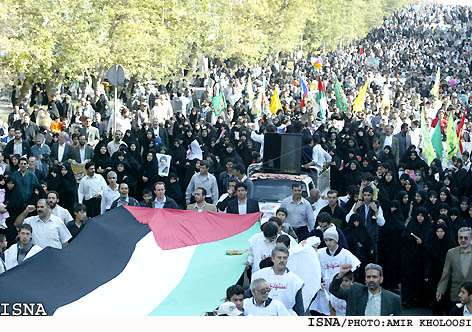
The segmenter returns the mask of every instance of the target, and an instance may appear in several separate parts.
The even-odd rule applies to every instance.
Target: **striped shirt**
[[[33,230],[32,237],[33,244],[40,246],[41,248],[50,247],[62,249],[62,244],[68,241],[72,237],[69,231],[64,223],[57,217],[51,214],[48,220],[45,222],[42,221],[39,216],[32,216],[25,219],[23,223],[31,225]]]

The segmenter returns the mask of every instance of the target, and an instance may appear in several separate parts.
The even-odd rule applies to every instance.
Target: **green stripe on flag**
[[[248,253],[241,255],[226,255],[226,250],[243,250],[249,247],[248,241],[252,236],[260,231],[260,222],[256,222],[250,229],[226,239],[205,244],[201,244],[197,246],[186,271],[180,282],[170,293],[165,300],[160,303],[148,316],[203,316],[205,312],[213,310],[217,308],[226,294],[226,289],[238,281],[245,268],[245,263],[247,260]],[[165,273],[165,269],[173,267],[163,267],[162,273]],[[160,262],[149,262],[157,264]]]

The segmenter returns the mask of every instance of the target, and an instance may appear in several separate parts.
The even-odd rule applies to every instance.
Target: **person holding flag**
[[[365,102],[367,89],[369,85],[370,81],[368,78],[364,86],[361,90],[358,96],[354,101],[353,106],[353,112],[356,113],[360,111],[364,111],[365,109]]]
[[[447,128],[447,161],[449,162],[452,157],[457,155],[459,148],[459,139],[456,133],[453,116],[453,112],[451,111],[449,116]]]
[[[306,84],[300,74],[299,73],[300,88],[301,98],[301,102],[299,106],[301,108],[305,107],[306,105],[305,101],[308,95],[308,89]]]
[[[424,156],[426,159],[427,164],[430,165],[431,163],[436,157],[433,146],[431,142],[431,140],[428,126],[425,119],[425,111],[423,107],[421,114],[421,125],[422,139],[422,143],[424,147]]]
[[[315,104],[317,111],[315,114],[319,114],[319,118],[323,119],[327,118],[328,105],[327,102],[325,95],[325,90],[322,81],[321,77],[320,75],[317,88],[317,92],[315,96]]]
[[[336,102],[336,106],[340,111],[344,113],[347,109],[348,108],[347,101],[347,100],[340,84],[336,75],[334,75],[335,83],[335,92]]]

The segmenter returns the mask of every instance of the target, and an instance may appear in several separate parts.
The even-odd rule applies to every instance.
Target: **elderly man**
[[[355,282],[352,286],[345,288],[341,288],[341,284],[343,280],[344,275],[351,271],[352,264],[342,264],[339,272],[333,279],[329,288],[330,292],[339,298],[345,300],[347,304],[346,313],[347,316],[400,316],[402,311],[400,296],[386,290],[380,286],[383,281],[383,271],[382,267],[376,264],[368,264],[365,268],[365,286]]]
[[[442,275],[437,287],[436,299],[439,301],[445,293],[450,280],[451,284],[450,298],[451,302],[455,303],[459,302],[459,294],[461,285],[466,281],[472,280],[472,255],[471,232],[470,227],[463,227],[458,230],[458,238],[459,246],[451,249],[447,253],[443,270]]]
[[[248,298],[244,299],[243,303],[244,313],[249,316],[290,316],[290,314],[283,304],[279,301],[275,299],[269,298],[269,294],[271,290],[266,280],[262,278],[257,278],[259,279],[255,279],[251,282],[250,289],[253,297]]]
[[[116,172],[112,171],[111,171],[107,173],[107,177],[108,185],[103,191],[101,202],[101,208],[100,213],[103,214],[108,210],[112,207],[111,206],[115,200],[119,198],[120,194],[118,188],[117,180],[117,176]]]
[[[68,138],[69,140],[69,135],[65,132],[61,132],[58,136],[58,142],[53,144],[52,143],[50,159],[54,165],[63,164],[61,163],[67,162],[70,157],[71,151],[71,147],[67,142]]]
[[[34,205],[28,205],[24,211],[19,215],[15,221],[14,226],[18,227],[23,223],[31,225],[33,232],[32,231],[33,239],[33,244],[37,245],[43,248],[50,246],[54,248],[61,249],[67,245],[72,236],[64,223],[57,217],[51,214],[47,203],[46,199],[39,199],[35,207]],[[28,214],[36,210],[38,215],[26,218]]]
[[[314,216],[312,208],[310,204],[307,200],[302,197],[302,188],[300,183],[292,183],[292,195],[284,199],[280,207],[285,208],[288,212],[288,216],[285,222],[291,226],[292,226],[299,240],[299,241],[303,241],[309,236],[309,232],[314,228],[315,222]]]
[[[32,243],[32,238],[33,230],[31,225],[23,223],[24,224],[20,225],[18,234],[19,240],[17,244],[13,245],[7,250],[5,252],[5,262],[7,270],[12,268],[23,263],[27,259],[33,256],[37,253],[43,249],[41,247]]]
[[[393,126],[391,125],[386,125],[384,129],[384,133],[380,135],[380,145],[382,146],[382,150],[386,146],[390,146],[392,152],[395,157],[395,161],[397,166],[400,158],[399,143],[398,138],[393,135]]]
[[[270,296],[284,304],[286,309],[292,314],[296,314],[300,316],[304,316],[304,307],[303,303],[302,290],[304,283],[297,275],[287,269],[286,266],[288,261],[289,253],[288,248],[281,246],[277,246],[272,250],[271,259],[274,265],[271,267],[267,267],[255,272],[252,276],[252,281],[254,281],[261,278],[267,281],[270,292]]]

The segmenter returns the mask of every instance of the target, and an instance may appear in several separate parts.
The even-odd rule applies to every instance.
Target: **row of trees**
[[[304,51],[319,49],[324,41],[328,50],[348,41],[363,37],[371,26],[382,23],[383,17],[410,0],[187,0],[3,0],[0,4],[0,68],[2,77],[7,77],[22,86],[22,95],[26,94],[33,82],[42,81],[51,92],[67,76],[80,82],[89,76],[96,87],[112,64],[120,63],[133,78],[162,79],[173,73],[181,73],[183,69],[194,70],[201,55],[222,59],[230,58],[240,63],[247,64],[272,61],[277,52],[289,53],[302,45]]]

